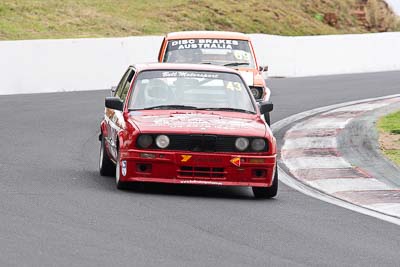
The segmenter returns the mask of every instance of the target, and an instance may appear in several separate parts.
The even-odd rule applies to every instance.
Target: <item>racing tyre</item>
[[[106,153],[105,142],[103,135],[101,138],[101,143],[99,159],[99,171],[101,176],[113,176],[115,173],[115,168],[113,163],[110,159],[107,152]]]
[[[120,181],[121,170],[120,161],[120,155],[118,150],[116,166],[115,167],[115,171],[116,185],[117,189],[122,190],[124,190],[128,188],[128,183]]]
[[[264,116],[264,118],[266,122],[270,127],[271,124],[270,113],[265,113]]]
[[[271,187],[252,187],[252,190],[255,198],[260,199],[266,199],[275,197],[277,195],[278,187],[278,172],[276,167],[276,169],[273,183]]]

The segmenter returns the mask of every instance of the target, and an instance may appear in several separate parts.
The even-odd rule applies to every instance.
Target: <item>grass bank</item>
[[[229,0],[179,0],[157,1],[134,0],[0,0],[0,40],[56,38],[107,37],[162,34],[173,31],[190,30],[221,30],[236,31],[248,33],[264,33],[286,35],[311,35],[328,34],[359,33],[400,30],[400,25],[397,19],[382,0],[327,0],[321,1],[299,0],[249,0],[245,1]]]
[[[389,114],[379,119],[377,125],[379,132],[379,141],[383,152],[388,158],[394,162],[400,167],[400,111]]]

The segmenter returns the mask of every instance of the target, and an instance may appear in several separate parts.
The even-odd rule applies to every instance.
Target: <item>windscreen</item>
[[[185,70],[173,71],[156,70],[152,71],[145,71],[138,74],[133,87],[129,102],[129,110],[154,109],[196,109],[223,110],[252,113],[256,112],[248,90],[239,75],[233,73]]]
[[[182,63],[207,64],[222,65],[232,67],[249,67],[254,68],[254,61],[248,41],[239,40],[217,39],[187,39],[183,40],[172,40],[168,42],[165,56],[163,61],[173,63]]]

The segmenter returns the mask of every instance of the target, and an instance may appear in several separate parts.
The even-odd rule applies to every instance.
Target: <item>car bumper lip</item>
[[[127,150],[121,152],[121,162],[126,161],[127,171],[125,176],[121,177],[121,181],[130,182],[151,182],[162,183],[185,184],[235,186],[272,186],[276,163],[276,155],[250,154],[208,153],[173,151]]]
[[[237,182],[231,181],[233,182],[227,181],[209,181],[197,179],[168,179],[158,178],[138,177],[129,177],[125,179],[122,181],[127,182],[145,182],[156,183],[179,184],[201,185],[220,186],[232,186],[255,187],[270,187],[272,183],[262,182]]]

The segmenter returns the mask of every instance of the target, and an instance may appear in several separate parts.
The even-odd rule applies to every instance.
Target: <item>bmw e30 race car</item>
[[[101,175],[115,175],[117,188],[124,189],[129,183],[142,182],[236,186],[251,186],[255,197],[262,198],[274,197],[277,193],[278,185],[278,177],[276,161],[276,142],[269,127],[261,118],[261,114],[272,111],[273,107],[270,102],[257,103],[241,75],[233,69],[218,66],[206,65],[154,63],[130,66],[122,78],[113,96],[105,98],[105,114],[101,123],[99,168]]]
[[[221,65],[236,69],[241,73],[256,100],[261,101],[269,101],[271,94],[270,90],[266,85],[264,78],[262,76],[262,72],[266,71],[268,67],[263,67],[258,65],[250,37],[244,34],[235,32],[209,31],[187,31],[185,32],[175,32],[167,34],[164,38],[159,51],[158,60],[160,62],[174,63],[207,64]],[[264,117],[269,126],[270,124],[270,113],[265,113]]]

